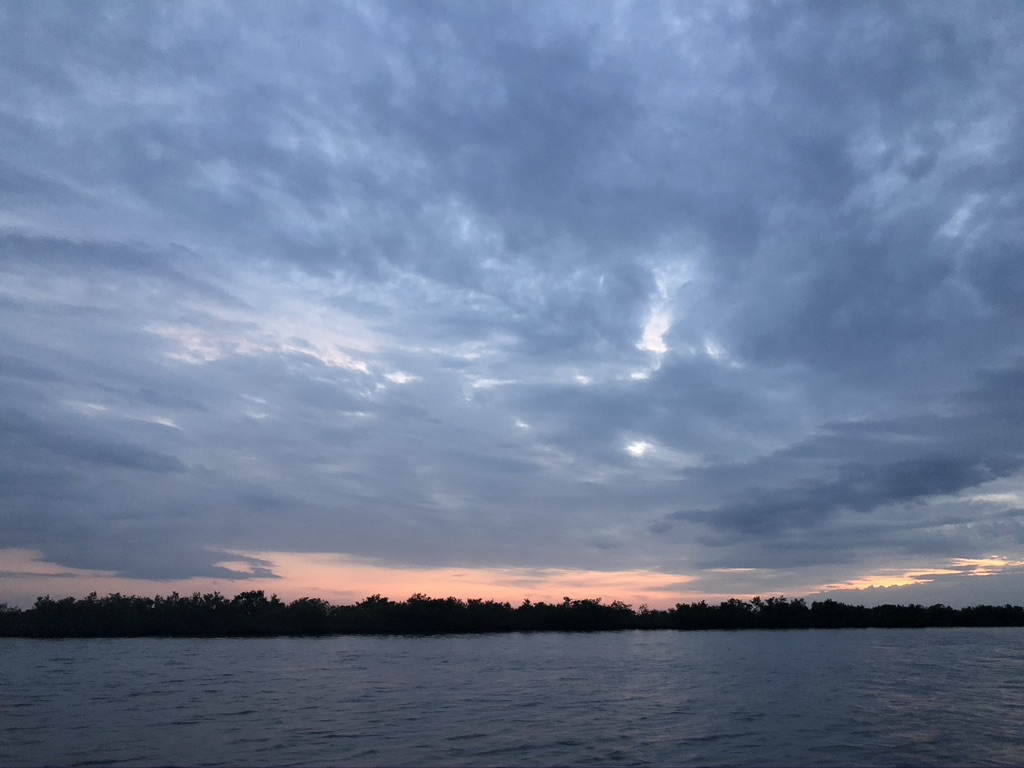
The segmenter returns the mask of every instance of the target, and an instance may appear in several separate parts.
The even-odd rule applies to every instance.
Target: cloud
[[[980,558],[956,558],[940,566],[917,571],[893,569],[888,572],[869,575],[850,583],[826,586],[814,599],[833,599],[850,603],[873,605],[889,603],[913,603],[930,605],[939,602],[957,607],[982,604],[997,605],[1016,604],[1021,585],[1024,581],[1024,563],[994,555]]]
[[[75,463],[89,464],[160,473],[184,471],[185,467],[177,458],[135,445],[114,440],[107,440],[87,434],[84,423],[58,431],[12,410],[0,414],[0,425],[5,437],[6,448],[10,454],[35,452]]]
[[[836,7],[638,3],[618,11],[559,2],[523,8],[362,4],[302,9],[257,4],[246,11],[189,2],[169,9],[11,7],[0,18],[5,98],[0,117],[5,143],[0,200],[0,398],[4,493],[0,545],[33,552],[64,568],[151,579],[250,578],[223,568],[223,552],[333,553],[405,568],[507,568],[684,574],[709,594],[810,590],[920,563],[1023,554],[1019,505],[990,500],[1019,494],[1022,472],[1021,167],[1023,14],[1008,5],[965,11],[959,3]]]
[[[790,528],[805,529],[825,524],[841,511],[868,513],[881,507],[918,502],[932,496],[948,496],[1017,474],[1024,464],[1024,445],[1019,438],[1024,412],[1014,394],[1020,390],[1024,368],[1019,364],[982,374],[980,384],[951,397],[946,409],[952,413],[919,413],[892,420],[856,422],[827,426],[825,431],[749,465],[730,468],[716,467],[712,472],[745,477],[797,475],[797,481],[781,487],[751,487],[716,509],[674,512],[672,519],[697,519],[715,528],[748,535],[760,535]]]

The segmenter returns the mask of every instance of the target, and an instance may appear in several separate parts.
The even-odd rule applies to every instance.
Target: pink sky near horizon
[[[749,599],[756,594],[776,594],[779,590],[719,593],[700,589],[697,577],[641,570],[617,572],[534,568],[397,568],[358,558],[329,553],[249,552],[225,552],[221,565],[240,574],[238,578],[198,578],[160,581],[125,578],[114,573],[70,568],[47,562],[38,551],[0,548],[0,603],[27,608],[41,595],[83,597],[92,591],[103,596],[114,592],[146,596],[218,591],[230,597],[243,591],[260,590],[289,601],[302,597],[320,597],[334,604],[353,604],[374,593],[399,601],[419,592],[431,597],[482,598],[518,604],[527,599],[536,602],[559,602],[566,596],[576,599],[600,598],[607,603],[618,600],[634,605],[662,609],[702,599],[714,603],[731,598]],[[1024,562],[995,557],[974,560],[960,558],[950,561],[947,568],[885,569],[845,583],[813,585],[785,592],[791,597],[813,597],[819,593],[849,595],[848,602],[858,602],[860,596],[901,587],[927,584],[936,577],[960,575],[970,577],[1024,569]],[[256,575],[246,578],[252,558],[269,563],[277,578]]]
[[[160,581],[124,578],[113,573],[69,568],[46,562],[37,551],[9,549],[0,552],[0,602],[27,607],[40,595],[81,596],[93,591],[103,595],[113,592],[146,595],[219,591],[229,596],[258,588],[289,601],[301,597],[319,597],[336,604],[351,604],[375,593],[400,601],[418,592],[433,597],[483,598],[518,604],[524,600],[552,602],[567,596],[575,599],[601,597],[606,603],[619,599],[637,606],[669,607],[680,601],[706,598],[686,589],[689,577],[645,571],[606,572],[557,569],[507,568],[395,568],[339,555],[323,553],[234,553],[235,557],[255,557],[272,562],[277,578],[256,575],[245,579],[248,566],[243,559],[234,560],[227,552],[222,565],[241,574],[237,579],[200,578]]]

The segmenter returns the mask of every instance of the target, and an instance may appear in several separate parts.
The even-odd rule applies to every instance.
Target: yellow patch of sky
[[[893,568],[840,583],[826,585],[823,590],[857,590],[884,587],[898,587],[929,583],[936,577],[945,576],[987,576],[1007,569],[1012,570],[1024,568],[1024,560],[1011,560],[998,555],[993,555],[983,558],[954,558],[939,566],[931,568],[903,569]]]
[[[949,569],[930,569],[918,571],[903,571],[883,572],[824,586],[824,590],[857,590],[873,588],[911,586],[909,585],[928,583],[932,581],[930,577],[944,575],[959,575],[961,571]]]
[[[989,575],[1007,569],[1013,569],[1024,568],[1024,560],[1012,560],[996,555],[978,559],[958,558],[952,561],[953,566],[959,569],[969,569],[970,574],[976,576]]]

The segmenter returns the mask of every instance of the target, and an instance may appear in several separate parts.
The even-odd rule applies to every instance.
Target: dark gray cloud
[[[149,450],[138,445],[114,440],[108,440],[89,434],[78,425],[66,425],[58,431],[14,411],[0,412],[0,426],[8,443],[6,447],[10,453],[35,451],[75,463],[107,465],[128,469],[155,472],[179,472],[185,469],[181,461],[174,457]]]
[[[333,551],[397,564],[660,570],[696,577],[708,590],[791,590],[852,581],[881,567],[991,554],[1021,558],[1023,286],[1022,13],[1013,5],[909,4],[638,4],[615,9],[560,2],[517,6],[432,4],[134,8],[90,2],[68,7],[7,6],[0,11],[0,134],[0,406],[3,459],[0,546],[36,550],[59,565],[154,578],[223,575],[224,551]]]
[[[672,536],[672,521],[697,521],[704,529],[703,540],[719,550],[708,564],[734,564],[739,557],[745,565],[820,563],[849,560],[870,552],[889,551],[901,557],[925,553],[944,557],[984,555],[995,543],[1019,539],[1024,512],[1019,506],[983,510],[965,503],[949,508],[936,500],[959,498],[987,484],[1017,476],[1024,465],[1024,442],[1020,439],[1023,414],[1020,397],[1023,368],[1018,364],[982,375],[977,385],[950,397],[942,413],[920,413],[895,419],[826,425],[820,433],[750,463],[704,469],[715,478],[714,485],[732,487],[716,507],[676,511],[655,525],[656,532]],[[757,550],[771,542],[771,549]]]

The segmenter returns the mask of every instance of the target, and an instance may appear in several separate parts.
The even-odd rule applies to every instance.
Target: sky
[[[108,4],[101,2],[0,4],[0,602],[30,606],[37,596],[263,590],[348,604],[373,593],[541,600],[600,597],[660,607],[693,600],[780,594],[858,603],[1024,604],[1024,6],[1006,2],[377,2]]]

